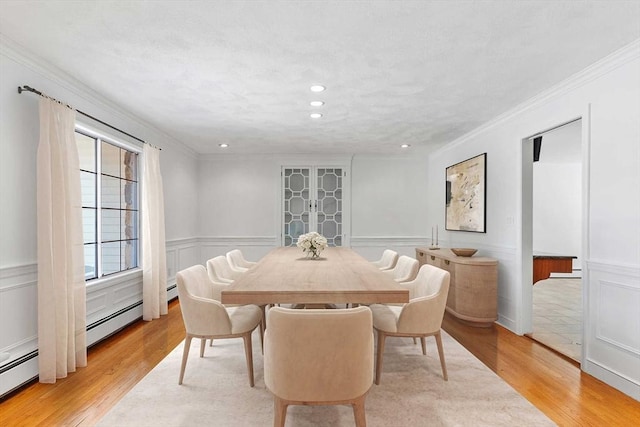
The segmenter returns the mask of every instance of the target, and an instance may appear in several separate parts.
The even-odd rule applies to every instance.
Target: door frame
[[[590,235],[589,222],[589,209],[590,143],[590,122],[591,110],[589,103],[579,114],[564,120],[557,120],[555,125],[549,126],[520,140],[521,160],[521,187],[519,205],[520,227],[517,227],[517,246],[516,261],[519,265],[521,282],[519,299],[520,307],[516,324],[517,328],[517,333],[521,335],[532,332],[533,304],[533,238],[532,234],[533,182],[533,160],[532,137],[546,132],[577,120],[581,120],[582,179],[582,209],[581,240],[582,252],[581,256],[582,310],[582,344],[581,364],[586,360],[587,344],[586,340],[587,336],[586,332],[589,325],[589,272],[587,266],[587,261],[590,257],[589,248]]]

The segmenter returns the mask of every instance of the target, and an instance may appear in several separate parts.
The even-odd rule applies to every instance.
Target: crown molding
[[[67,73],[33,54],[29,50],[0,33],[0,55],[5,56],[44,77],[91,104],[115,114],[121,119],[127,121],[132,121],[141,126],[162,136],[172,143],[173,147],[182,151],[193,158],[197,158],[197,153],[192,149],[165,132],[152,125],[148,122],[126,110]],[[155,140],[153,145],[157,145]]]
[[[481,134],[511,119],[528,111],[536,108],[552,100],[575,90],[593,81],[634,60],[640,59],[640,39],[637,39],[632,42],[573,75],[561,82],[527,100],[515,107],[498,116],[475,129],[432,152],[438,154],[449,150],[472,139]]]

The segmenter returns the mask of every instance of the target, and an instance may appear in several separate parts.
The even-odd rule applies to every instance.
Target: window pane
[[[94,173],[81,171],[80,174],[81,181],[82,203],[82,207],[96,207],[96,174]]]
[[[101,145],[102,145],[102,173],[110,175],[117,177],[121,177],[121,157],[120,148],[103,141]]]
[[[135,182],[123,180],[121,182],[123,187],[122,196],[121,207],[124,209],[134,209],[134,210],[138,208],[138,196],[137,192],[138,184]]]
[[[98,278],[98,270],[102,276],[138,267],[139,239],[138,166],[139,155],[102,140],[98,137],[89,137],[76,131],[76,142],[79,152],[81,172],[81,184],[83,203],[83,233],[85,256],[85,280]],[[102,228],[96,229],[99,221]],[[99,248],[102,256],[98,257]]]
[[[118,209],[122,206],[120,205],[121,197],[121,188],[120,190],[121,181],[120,179],[102,175],[101,178],[101,186],[102,193],[101,198],[102,208],[114,208]]]
[[[137,175],[138,167],[138,156],[136,153],[130,152],[126,150],[121,150],[123,161],[122,159],[123,171],[123,178],[133,181],[137,181],[138,179]]]
[[[121,240],[129,239],[133,239],[138,238],[138,212],[134,211],[122,211],[122,222],[121,220],[122,228]]]
[[[84,243],[97,243],[96,228],[96,209],[88,208],[82,208],[83,222],[83,239]]]
[[[121,263],[123,270],[129,269],[137,267],[137,248],[138,240],[131,240],[129,241],[123,241],[121,248],[121,254],[122,258]]]
[[[102,269],[103,275],[106,275],[121,271],[120,262],[121,242],[117,242],[105,243],[102,244]]]
[[[93,172],[96,172],[96,141],[95,139],[82,134],[76,132],[75,137],[78,150],[79,158],[80,169]]]
[[[101,241],[108,241],[121,240],[121,211],[119,210],[102,209],[102,224]]]
[[[97,256],[97,244],[85,244],[84,247],[84,260],[85,280],[93,279],[97,277],[97,270],[96,266]]]

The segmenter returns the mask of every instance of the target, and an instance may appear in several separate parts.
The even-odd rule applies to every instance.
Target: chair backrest
[[[431,265],[423,265],[419,273],[414,282],[415,286],[413,293],[414,297],[410,299],[409,303],[405,304],[398,319],[397,328],[398,332],[407,333],[432,333],[440,330],[445,310],[450,281],[450,272]]]
[[[221,282],[226,281],[232,280],[231,281],[235,280],[240,277],[243,273],[237,271],[232,269],[228,263],[226,256],[217,256],[207,261],[207,268],[212,279]],[[217,276],[217,280],[213,278]]]
[[[231,268],[243,272],[247,270],[248,268],[246,261],[245,261],[241,251],[236,249],[226,253],[226,257],[229,264]]]
[[[399,256],[396,266],[391,270],[386,270],[385,272],[391,275],[396,282],[405,282],[410,281],[414,279],[418,271],[419,263],[417,259],[406,256]]]
[[[179,271],[176,275],[177,287],[181,310],[186,331],[190,334],[207,336],[231,334],[231,323],[226,308],[219,302],[213,299],[212,284],[203,265],[195,265],[186,269]]]
[[[374,263],[378,268],[383,269],[391,269],[395,266],[398,259],[398,253],[389,249],[383,251],[382,256],[380,260]]]
[[[368,307],[362,306],[354,309],[317,309],[300,310],[275,307],[269,310],[264,341],[264,377],[267,388],[275,395],[285,400],[312,402],[328,402],[346,400],[362,396],[371,388],[373,377],[373,347],[372,314]]]
[[[233,263],[230,259],[229,262],[233,265],[234,263],[240,267],[251,268],[258,263],[254,261],[247,261],[242,253],[241,249],[235,249],[226,253],[228,259],[230,255],[233,257]]]

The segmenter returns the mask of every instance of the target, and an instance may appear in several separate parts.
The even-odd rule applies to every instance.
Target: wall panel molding
[[[279,246],[279,240],[277,236],[217,236],[215,237],[202,237],[198,240],[202,246],[267,246],[272,247]]]
[[[395,236],[351,236],[351,247],[387,247],[402,246],[423,247],[429,245],[427,237]]]
[[[587,269],[591,272],[597,272],[609,274],[614,274],[618,276],[624,276],[640,280],[640,265],[618,263],[599,260],[587,260],[586,263]],[[638,286],[640,286],[639,282]]]
[[[37,263],[28,264],[6,267],[0,267],[0,293],[5,288],[18,286],[29,285],[33,283],[37,283]]]
[[[640,313],[638,309],[640,306],[640,288],[626,284],[607,280],[599,280],[597,284],[598,299],[596,305],[595,338],[617,348],[631,353],[640,357]],[[614,318],[619,314],[620,305],[626,302],[632,309],[635,308],[636,317],[635,321],[636,327],[635,333],[631,333],[635,338],[636,342],[624,342],[619,338],[612,336],[615,334],[623,336],[627,333],[626,330],[620,330]],[[631,331],[635,331],[631,323],[629,327]],[[625,309],[621,312],[627,312]]]

